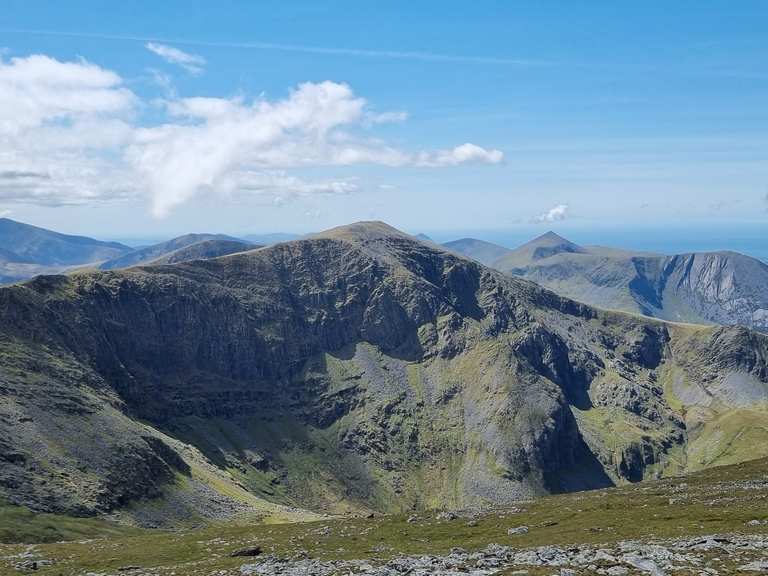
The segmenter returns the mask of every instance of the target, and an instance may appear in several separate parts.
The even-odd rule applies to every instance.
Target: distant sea
[[[572,227],[553,223],[546,226],[504,230],[472,230],[423,232],[439,243],[466,237],[477,238],[511,248],[519,246],[550,229],[571,241],[583,245],[598,245],[667,254],[728,250],[739,252],[760,259],[768,264],[768,224],[727,225],[672,227],[625,228],[611,227],[600,228]]]

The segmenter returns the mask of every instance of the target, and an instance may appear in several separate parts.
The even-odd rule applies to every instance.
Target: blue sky
[[[283,230],[304,232],[362,219],[382,219],[407,230],[526,230],[695,225],[759,225],[768,221],[768,4],[764,2],[307,2],[132,2],[106,9],[103,2],[45,2],[6,0],[0,19],[0,105],[0,109],[0,211],[13,217],[62,230],[106,236],[170,235],[194,230],[238,233]],[[28,97],[35,107],[19,105]]]

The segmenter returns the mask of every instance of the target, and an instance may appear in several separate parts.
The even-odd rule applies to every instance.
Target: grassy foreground
[[[39,566],[38,574],[67,575],[87,572],[110,573],[135,565],[159,574],[207,575],[212,573],[233,574],[250,559],[229,557],[234,550],[257,545],[266,553],[290,556],[303,552],[320,559],[388,558],[400,554],[445,553],[457,545],[471,551],[495,542],[520,548],[550,544],[610,543],[626,539],[660,538],[733,532],[746,533],[768,533],[768,525],[747,526],[749,520],[768,520],[768,458],[734,465],[710,469],[687,476],[611,489],[554,496],[519,504],[516,509],[501,510],[472,517],[463,514],[453,519],[439,519],[434,512],[419,514],[416,518],[404,516],[383,516],[372,518],[344,518],[296,524],[217,525],[198,530],[171,532],[127,529],[96,520],[81,520],[34,514],[10,507],[0,508],[0,535],[7,541],[14,538],[27,543],[0,544],[0,574],[16,574],[13,556],[26,551],[53,564]],[[508,535],[508,529],[524,525],[530,527],[527,534]],[[51,538],[87,540],[50,543]]]

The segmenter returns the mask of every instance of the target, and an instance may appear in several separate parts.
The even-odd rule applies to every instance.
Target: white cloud
[[[259,194],[271,197],[273,202],[277,204],[282,204],[292,199],[305,196],[342,195],[350,194],[358,191],[359,187],[354,179],[335,179],[309,182],[280,170],[267,170],[259,171],[249,170],[247,171],[236,171],[223,178],[219,191],[232,195],[246,195]]]
[[[246,169],[286,169],[304,166],[337,166],[367,163],[389,166],[451,166],[469,162],[499,162],[503,156],[500,151],[484,149],[472,144],[465,144],[451,150],[411,154],[397,150],[379,142],[353,136],[350,132],[367,121],[366,100],[355,95],[347,84],[327,82],[301,84],[284,99],[272,102],[262,99],[249,102],[241,98],[189,98],[168,102],[168,115],[181,121],[138,130],[134,144],[129,148],[128,157],[152,194],[154,215],[163,216],[176,206],[205,191],[232,191],[238,184],[232,173]]]
[[[537,223],[551,223],[565,220],[568,216],[569,212],[569,206],[566,204],[559,204],[534,218],[533,221]]]
[[[12,215],[12,211],[7,209],[4,209],[0,210],[0,218],[4,218],[8,217]]]
[[[131,110],[136,102],[134,95],[122,86],[122,80],[117,74],[82,60],[78,62],[61,62],[43,55],[33,55],[25,58],[13,58],[8,63],[0,59],[0,135],[15,135],[26,129],[39,126],[48,121],[76,120],[96,116],[109,116],[122,115]]]
[[[439,151],[435,153],[424,153],[418,156],[417,164],[424,166],[440,167],[441,166],[454,166],[467,163],[480,163],[495,164],[500,163],[503,159],[503,154],[500,150],[492,149],[488,150],[471,143],[466,143],[449,150]]]
[[[469,143],[445,150],[412,152],[396,149],[371,136],[369,130],[377,123],[406,120],[405,112],[371,113],[366,101],[341,82],[302,83],[282,99],[255,98],[177,97],[166,77],[155,76],[166,89],[166,100],[160,103],[164,117],[160,124],[139,125],[136,119],[146,104],[125,87],[119,74],[83,60],[65,63],[39,54],[0,62],[0,201],[54,206],[97,202],[149,196],[154,215],[164,216],[175,207],[200,194],[242,195],[255,194],[285,201],[298,196],[354,193],[360,187],[354,178],[332,178],[308,182],[288,172],[304,167],[334,167],[364,164],[439,168],[467,163],[499,163],[504,154]]]
[[[407,120],[409,116],[407,112],[403,111],[391,111],[393,112],[373,113],[367,113],[364,124],[368,126],[373,126],[378,124],[397,123],[403,122]]]
[[[133,128],[130,123],[138,100],[132,92],[125,88],[119,75],[83,60],[75,62],[61,62],[43,55],[0,61],[0,200],[48,205],[76,204],[131,195],[132,180],[121,167],[122,148],[132,138]]]
[[[159,56],[168,63],[177,65],[194,75],[198,75],[202,73],[206,64],[206,60],[202,57],[198,55],[188,53],[174,47],[154,42],[146,42],[145,48]]]

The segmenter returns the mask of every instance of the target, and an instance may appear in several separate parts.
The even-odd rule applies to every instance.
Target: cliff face
[[[531,280],[564,295],[595,306],[641,313],[667,320],[708,324],[741,325],[762,331],[768,330],[768,266],[751,257],[733,252],[713,252],[684,254],[672,256],[636,253],[593,246],[581,247],[550,233],[508,253],[489,264],[503,272]]]
[[[698,317],[714,323],[730,325],[736,324],[750,327],[764,331],[768,329],[768,266],[756,260],[735,253],[720,252],[716,253],[691,254],[669,257],[662,264],[664,275],[658,280],[662,297],[672,303],[670,317],[676,315]]]
[[[504,502],[543,493],[595,487],[681,469],[690,436],[679,398],[671,392],[701,385],[706,390],[722,387],[720,365],[730,362],[727,373],[759,389],[766,381],[765,339],[752,333],[700,331],[593,309],[418,241],[380,223],[362,223],[301,240],[214,260],[40,279],[0,291],[0,425],[0,493],[8,499],[38,508],[81,513],[120,511],[130,502],[139,522],[162,522],[171,514],[226,515],[246,508],[272,512],[276,504],[334,511],[373,508],[388,510]],[[152,517],[142,497],[171,504]]]

